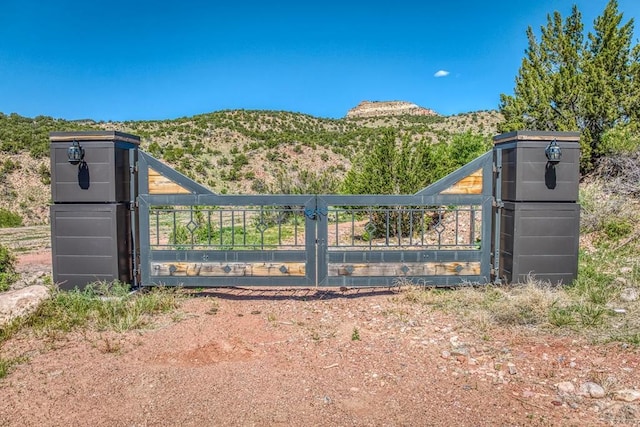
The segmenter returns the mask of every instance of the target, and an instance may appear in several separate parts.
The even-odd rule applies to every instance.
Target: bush
[[[16,259],[9,249],[4,246],[0,245],[0,291],[5,291],[17,280],[17,276],[15,268]]]
[[[0,208],[0,228],[18,227],[22,226],[22,217],[18,214],[12,212],[6,209]]]

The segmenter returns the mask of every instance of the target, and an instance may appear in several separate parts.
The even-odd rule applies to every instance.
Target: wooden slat
[[[442,194],[482,194],[483,186],[483,174],[482,169],[478,169],[478,170],[457,182],[450,187],[445,190],[440,193]]]
[[[149,194],[190,194],[190,191],[179,185],[173,181],[165,177],[155,170],[149,167],[148,172],[148,182]]]
[[[204,262],[202,263],[169,263],[151,262],[151,276],[178,276],[193,277],[197,276],[206,277],[213,277],[228,276],[232,277],[245,276],[277,277],[298,276],[305,276],[305,263],[237,263]]]
[[[480,262],[445,262],[441,263],[380,263],[358,264],[330,263],[328,267],[329,276],[353,276],[362,277],[379,276],[390,277],[413,276],[428,276],[435,275],[439,276],[452,275],[460,276],[471,275],[479,275],[481,270]]]

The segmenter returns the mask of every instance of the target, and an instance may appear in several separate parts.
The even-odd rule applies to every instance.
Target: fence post
[[[492,277],[495,282],[524,283],[530,275],[537,279],[557,284],[569,284],[577,278],[579,237],[579,211],[578,196],[579,174],[579,132],[554,132],[519,131],[494,136],[494,157],[496,176],[494,212],[495,216],[493,250]]]
[[[137,236],[136,215],[137,182],[135,172],[140,139],[136,136],[114,131],[93,131],[89,132],[50,132],[51,174],[51,188],[53,204],[50,209],[53,281],[63,289],[84,288],[87,284],[98,281],[119,281],[132,284],[136,283]]]

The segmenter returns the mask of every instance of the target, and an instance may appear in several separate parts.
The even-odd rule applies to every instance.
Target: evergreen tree
[[[603,134],[616,126],[627,124],[637,117],[640,104],[640,68],[638,64],[640,48],[631,46],[633,19],[624,24],[616,0],[610,0],[601,16],[595,20],[593,30],[584,42],[582,16],[575,5],[564,23],[559,11],[547,16],[547,25],[541,28],[541,36],[538,42],[531,27],[527,28],[528,47],[516,80],[513,96],[502,94],[500,109],[506,120],[499,126],[499,131],[504,132],[524,129],[554,131],[581,131],[582,165],[583,172],[592,168],[596,159],[603,154],[600,146]]]

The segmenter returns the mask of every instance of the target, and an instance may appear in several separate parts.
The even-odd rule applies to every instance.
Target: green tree
[[[365,150],[347,173],[342,188],[342,192],[354,194],[412,194],[443,177],[487,151],[491,143],[487,138],[469,133],[454,135],[450,141],[430,144],[423,140],[414,143],[407,137],[400,138],[397,131],[391,128],[385,128],[380,137],[369,152]],[[405,237],[411,230],[418,231],[415,224],[423,224],[421,212],[408,207],[397,206],[388,212],[374,210],[371,214],[372,223],[375,227],[375,234],[379,236],[401,234]]]
[[[633,92],[633,83],[631,74],[633,19],[621,26],[623,15],[617,11],[617,4],[616,0],[611,0],[606,7],[602,15],[597,18],[594,23],[594,33],[588,34],[588,42],[584,52],[583,70],[585,77],[585,92],[583,110],[583,118],[584,126],[583,135],[589,145],[592,160],[602,155],[601,140],[603,134],[617,125],[627,123],[630,117]]]
[[[582,166],[584,172],[591,170],[595,161],[604,153],[600,147],[604,133],[615,126],[628,123],[637,117],[640,104],[640,67],[638,63],[640,48],[631,46],[633,19],[622,25],[623,14],[618,11],[617,0],[610,0],[601,16],[595,20],[593,30],[584,41],[582,19],[579,11],[575,5],[570,15],[563,21],[559,11],[547,16],[546,26],[541,27],[539,43],[531,27],[527,29],[528,46],[516,80],[513,95],[501,95],[500,109],[505,119],[497,128],[502,132],[524,129],[554,131],[581,131]]]
[[[428,163],[429,153],[429,146],[424,140],[414,144],[407,138],[402,138],[399,145],[397,140],[399,136],[397,131],[392,128],[383,128],[380,136],[373,144],[370,150],[365,151],[356,157],[353,167],[347,172],[342,188],[342,192],[354,194],[411,194],[422,188],[427,179],[429,171],[424,167]]]

